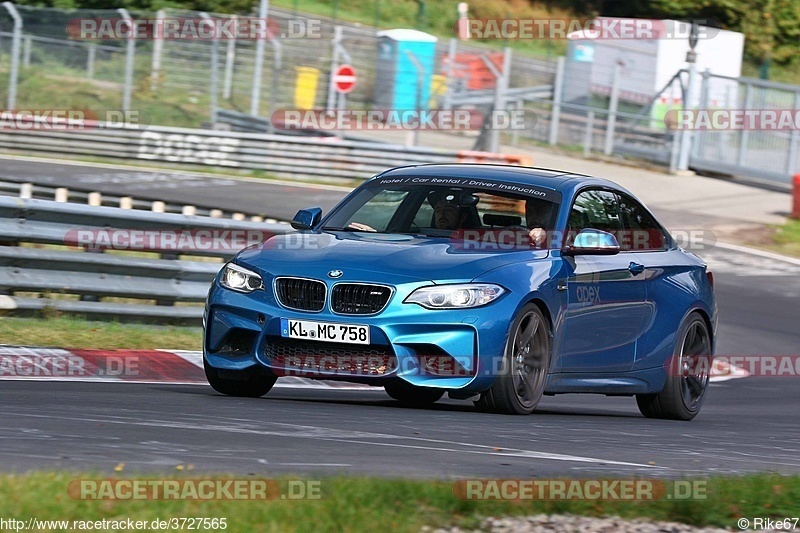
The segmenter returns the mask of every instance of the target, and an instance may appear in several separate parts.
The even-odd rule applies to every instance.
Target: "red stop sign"
[[[333,80],[334,88],[338,93],[345,94],[352,92],[356,85],[357,80],[355,68],[346,64],[338,67],[334,73]]]

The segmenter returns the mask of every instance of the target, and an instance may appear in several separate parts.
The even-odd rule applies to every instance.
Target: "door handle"
[[[638,263],[632,262],[630,262],[628,269],[632,274],[637,275],[642,273],[645,269],[644,265]]]

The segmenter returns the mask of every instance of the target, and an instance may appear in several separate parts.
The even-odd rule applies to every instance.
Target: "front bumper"
[[[518,302],[511,293],[506,293],[496,301],[482,307],[463,310],[429,310],[415,304],[402,303],[406,296],[424,283],[396,285],[394,294],[385,309],[378,315],[366,316],[333,314],[328,308],[316,313],[290,310],[280,306],[271,292],[265,291],[243,294],[228,290],[215,283],[209,293],[204,320],[204,357],[209,366],[222,370],[243,370],[256,366],[266,368],[278,376],[292,376],[349,381],[380,385],[391,379],[402,379],[414,385],[457,391],[465,397],[486,390],[491,386],[501,361],[510,323],[515,313]],[[295,319],[342,324],[364,324],[370,327],[370,346],[288,339],[281,336],[281,319]]]

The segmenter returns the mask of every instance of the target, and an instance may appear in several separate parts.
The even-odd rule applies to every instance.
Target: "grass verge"
[[[800,220],[790,220],[782,226],[778,227],[772,235],[773,244],[770,248],[783,254],[800,257]]]
[[[0,322],[0,344],[5,344],[70,348],[119,349],[152,349],[157,348],[191,350],[200,350],[202,341],[201,327],[158,326],[87,321],[78,318],[56,317],[47,319],[23,318],[3,318]]]
[[[736,522],[739,518],[794,516],[800,496],[800,476],[784,477],[768,474],[708,479],[708,499],[640,501],[468,501],[455,498],[453,491],[453,482],[342,477],[316,478],[322,499],[295,501],[278,499],[270,501],[190,500],[155,501],[149,500],[123,501],[94,501],[73,499],[66,490],[70,482],[77,479],[107,479],[107,476],[61,472],[0,476],[0,517],[24,520],[31,518],[58,520],[146,520],[188,517],[227,518],[227,532],[278,531],[419,531],[422,526],[476,528],[486,516],[521,516],[539,514],[572,514],[676,521],[698,526],[716,526],[737,529]],[[286,494],[288,477],[280,480],[281,494]],[[185,475],[171,475],[168,479],[186,479]],[[134,479],[117,473],[115,478]],[[219,476],[212,479],[231,479]]]

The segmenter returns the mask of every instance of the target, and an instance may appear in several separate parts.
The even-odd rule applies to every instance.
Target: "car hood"
[[[275,236],[265,242],[242,251],[237,257],[237,262],[277,276],[293,275],[302,277],[325,278],[331,270],[342,270],[341,280],[396,282],[449,280],[458,281],[469,281],[488,271],[510,264],[546,258],[549,253],[545,250],[491,250],[486,251],[466,250],[464,245],[446,238],[402,235],[336,232],[326,233],[293,233]]]

